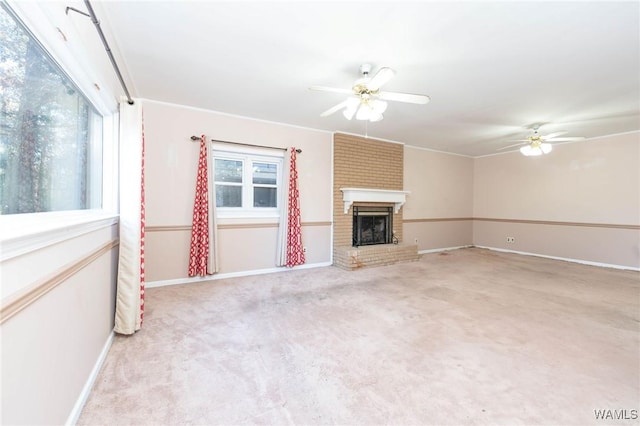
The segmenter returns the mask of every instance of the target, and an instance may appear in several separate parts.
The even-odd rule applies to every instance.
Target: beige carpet
[[[385,424],[502,425],[535,424],[640,424],[640,420],[630,418],[640,407],[640,274],[480,249],[464,249],[446,253],[424,255],[421,261],[349,272],[330,267],[151,289],[147,290],[146,317],[142,331],[131,337],[116,338],[79,421],[80,425],[155,424]],[[627,420],[597,420],[594,410],[609,410],[619,416],[623,409]]]

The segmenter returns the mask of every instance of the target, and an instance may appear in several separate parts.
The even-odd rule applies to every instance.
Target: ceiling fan
[[[569,133],[566,131],[555,132],[547,135],[540,135],[538,132],[540,125],[535,123],[531,128],[534,132],[533,134],[525,139],[518,140],[514,140],[518,144],[515,144],[500,148],[498,151],[504,150],[516,146],[523,145],[520,149],[521,153],[526,156],[537,156],[551,152],[552,148],[552,144],[548,142],[562,142],[582,140],[586,138],[582,137],[558,137]]]
[[[339,93],[351,95],[344,101],[327,110],[320,115],[324,117],[328,116],[344,108],[343,114],[349,121],[355,116],[356,120],[365,120],[373,122],[379,121],[383,119],[382,113],[387,109],[387,101],[394,101],[418,104],[425,104],[429,102],[430,98],[425,95],[382,91],[379,89],[395,75],[395,71],[392,68],[384,67],[378,70],[375,75],[370,76],[372,66],[369,64],[364,64],[360,66],[361,78],[355,81],[351,89],[347,89],[319,86],[313,86],[308,89],[312,90]]]

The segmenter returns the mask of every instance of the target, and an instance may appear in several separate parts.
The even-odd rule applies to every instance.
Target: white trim
[[[599,136],[596,136],[575,141],[555,142],[551,145],[555,146],[553,147],[562,145],[583,143],[597,140],[602,139],[615,137],[625,135],[640,133],[640,130],[631,131],[611,134]],[[517,146],[512,150],[504,150],[503,152],[499,152],[481,155],[472,157],[473,158],[481,158],[494,156],[499,155],[507,154],[520,153],[518,146]],[[524,143],[520,145],[524,145]]]
[[[415,146],[416,145],[411,145],[405,144],[405,148],[410,148],[437,153],[448,155],[458,156],[468,158],[478,158],[473,156],[469,155],[443,151],[430,148]]]
[[[423,250],[418,251],[418,254],[424,254],[435,253],[454,250],[475,247],[472,245],[465,245],[461,246],[458,246],[442,248],[433,249]]]
[[[354,202],[373,202],[394,203],[394,212],[397,214],[406,201],[406,195],[411,193],[410,191],[388,190],[364,188],[339,188],[343,192],[344,210],[344,214],[347,214],[349,209]]]
[[[584,142],[589,141],[618,136],[632,134],[640,133],[640,130],[632,130],[634,131],[629,131],[625,132],[609,134],[608,135],[596,136],[584,139],[585,140],[571,141],[564,142],[558,143],[554,143],[554,145],[561,145],[567,144]]]
[[[407,145],[403,142],[402,142],[394,140],[386,139],[373,136],[359,134],[336,130],[336,131],[331,132],[335,135],[334,136],[337,134],[342,134],[352,136],[360,137],[364,139],[369,140],[385,142],[402,145]]]
[[[196,111],[211,113],[229,117],[254,121],[259,122],[306,130],[315,131],[321,133],[333,134],[335,132],[326,130],[313,128],[297,125],[256,118],[223,112],[200,107],[191,106],[173,103],[171,102],[161,101],[145,98],[141,98],[148,102],[169,106],[178,107]]]
[[[545,258],[564,261],[575,263],[583,264],[591,266],[603,267],[623,270],[640,271],[640,267],[634,267],[622,265],[609,264],[605,263],[589,261],[578,259],[567,258],[554,256],[545,255],[534,253],[511,250],[486,246],[482,246],[474,245],[473,247],[481,248],[501,252],[511,253]]]
[[[145,283],[145,288],[151,288],[175,285],[190,284],[199,282],[225,279],[230,278],[260,275],[295,270],[310,269],[314,268],[332,266],[332,262],[319,262],[321,263],[299,265],[292,268],[286,267],[277,267],[265,269],[244,271],[216,274],[210,276],[202,277],[181,278],[177,279],[167,280],[152,281]]]
[[[2,249],[0,253],[0,262],[41,249],[118,223],[118,216],[113,214],[103,214],[90,211],[79,211],[74,213],[66,212],[57,212],[17,215],[10,215],[0,218],[0,224]],[[24,229],[29,229],[31,233],[19,235],[17,231],[24,232]],[[12,230],[17,235],[11,235]]]
[[[115,334],[113,329],[109,334],[100,354],[86,382],[80,394],[65,423],[65,425],[75,425],[79,418],[83,408],[89,396],[94,384],[110,350]]]

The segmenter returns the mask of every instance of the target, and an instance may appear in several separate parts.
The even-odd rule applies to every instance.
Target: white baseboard
[[[331,266],[332,262],[323,262],[319,263],[299,265],[291,268],[287,267],[277,267],[265,269],[244,271],[216,274],[203,277],[197,277],[183,278],[168,280],[151,281],[144,284],[146,288],[162,287],[163,286],[187,284],[205,281],[217,280],[229,278],[268,274],[278,272],[313,268]]]
[[[484,246],[476,246],[478,245],[472,247],[474,247],[492,250],[495,251],[519,254],[524,255],[546,258],[565,261],[593,266],[603,267],[616,269],[636,271],[640,271],[640,268],[622,265],[609,264],[605,263],[589,261],[578,259],[567,258],[554,256],[545,255],[534,253],[518,251],[506,249]]]
[[[115,333],[112,329],[95,364],[70,414],[65,423],[65,425],[75,425],[79,418],[83,408],[88,398],[90,393],[109,351],[112,344]]]
[[[443,248],[432,249],[426,250],[422,250],[418,251],[418,254],[425,254],[441,252],[460,249],[473,247],[473,245],[462,245],[464,246],[459,246]]]

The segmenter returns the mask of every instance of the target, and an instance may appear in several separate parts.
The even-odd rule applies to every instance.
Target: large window
[[[8,9],[4,3],[0,4],[0,215],[12,214],[91,209],[101,207],[102,193],[102,117],[30,33]]]
[[[275,157],[256,155],[248,153],[214,152],[215,188],[216,205],[220,216],[225,217],[270,216],[278,216],[279,183],[281,179],[282,157]]]

